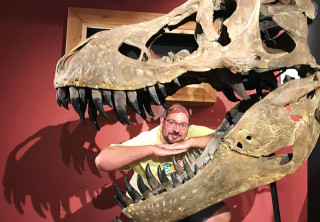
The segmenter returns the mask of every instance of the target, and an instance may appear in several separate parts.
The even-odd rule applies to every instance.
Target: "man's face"
[[[189,124],[189,119],[187,114],[183,112],[170,112],[166,118],[162,117],[162,115],[160,119],[162,128],[162,135],[165,141],[169,144],[177,143],[178,142],[183,141],[186,137],[188,132]]]

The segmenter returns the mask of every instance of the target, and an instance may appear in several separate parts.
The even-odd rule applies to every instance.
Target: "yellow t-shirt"
[[[152,172],[157,178],[157,169],[159,165],[160,165],[167,175],[168,175],[174,171],[174,168],[172,162],[172,156],[166,156],[162,157],[154,156],[149,156],[134,162],[129,165],[130,168],[134,169],[135,172],[130,181],[130,183],[135,189],[139,191],[137,188],[136,179],[137,173],[141,175],[146,185],[148,185],[145,174],[145,169],[148,163]],[[148,145],[161,144],[160,136],[161,134],[161,128],[162,127],[158,126],[149,131],[143,132],[137,136],[127,141],[122,143],[122,145],[129,146],[139,146]],[[186,139],[193,137],[205,136],[213,133],[216,131],[206,127],[194,125],[190,125],[188,131]],[[176,159],[182,166],[182,158],[187,154],[184,153],[176,155]],[[171,178],[168,176],[169,180]]]

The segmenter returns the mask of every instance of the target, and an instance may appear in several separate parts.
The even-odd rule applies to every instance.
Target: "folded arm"
[[[193,137],[188,139],[177,143],[171,144],[161,144],[155,146],[161,147],[167,149],[183,149],[187,150],[190,148],[199,148],[204,149],[214,134],[210,134],[205,136]]]
[[[101,170],[107,171],[111,171],[120,169],[125,168],[131,163],[135,161],[151,155],[158,156],[165,156],[178,154],[186,151],[184,147],[172,149],[172,148],[168,149],[165,147],[160,147],[155,145],[137,146],[126,146],[118,145],[116,146],[109,146],[102,150],[95,160],[96,166]]]
[[[157,156],[170,156],[181,153],[186,152],[190,148],[205,148],[210,139],[212,138],[213,134],[206,135],[208,136],[194,137],[177,143],[171,144],[145,145],[146,146],[122,146],[124,145],[109,146],[102,150],[95,160],[96,166],[101,170],[107,171],[111,171],[126,168],[130,164],[135,161],[152,155]]]

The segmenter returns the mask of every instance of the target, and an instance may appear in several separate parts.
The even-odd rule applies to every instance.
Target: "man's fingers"
[[[162,147],[159,146],[155,146],[156,150],[155,155],[158,156],[165,156],[177,154],[182,153],[187,151],[187,149],[169,149]]]
[[[155,146],[162,148],[166,148],[170,146],[171,145],[165,144],[155,144]]]
[[[154,146],[160,147],[164,149],[173,150],[184,150],[188,149],[184,146],[177,144],[158,144]]]
[[[184,149],[173,149],[175,150],[170,150],[172,155],[172,153],[176,153],[175,154],[186,152],[188,150]]]

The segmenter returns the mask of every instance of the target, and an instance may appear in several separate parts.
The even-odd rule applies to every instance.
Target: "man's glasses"
[[[177,123],[173,120],[169,120],[165,118],[163,119],[169,124],[167,125],[171,128],[174,128],[178,125],[181,130],[185,130],[188,129],[189,125],[188,123]]]

